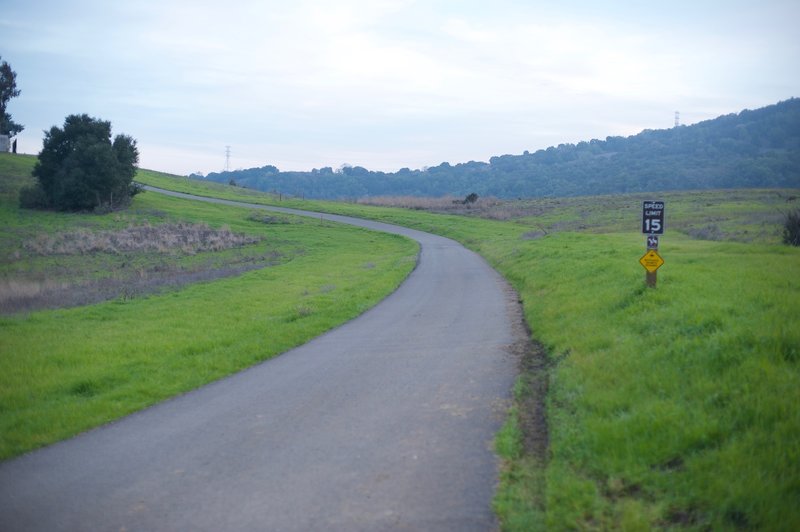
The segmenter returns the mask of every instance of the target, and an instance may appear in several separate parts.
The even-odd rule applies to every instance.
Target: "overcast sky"
[[[0,56],[14,68],[22,94],[9,103],[9,113],[26,128],[19,136],[19,152],[39,153],[44,129],[63,124],[66,115],[84,113],[113,122],[114,133],[126,133],[138,140],[141,167],[177,173],[221,171],[225,164],[225,146],[231,146],[230,169],[274,165],[283,170],[304,170],[347,163],[386,171],[471,161],[487,161],[492,155],[517,154],[559,144],[671,127],[677,110],[684,125],[800,96],[800,0],[649,1],[379,0],[206,1],[202,0],[0,0]]]

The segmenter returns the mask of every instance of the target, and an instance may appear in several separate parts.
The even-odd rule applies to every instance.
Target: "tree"
[[[7,111],[7,105],[11,98],[18,96],[21,91],[16,88],[16,74],[5,60],[0,63],[0,134],[14,136],[23,130],[24,126],[18,124],[13,121],[11,116]]]
[[[43,198],[44,206],[62,210],[88,210],[102,208],[111,209],[127,205],[132,197],[142,189],[133,184],[139,155],[134,138],[124,135],[117,135],[111,142],[111,123],[84,115],[68,115],[62,129],[55,126],[45,133],[43,147],[33,171],[33,176],[37,178],[39,192],[35,195],[29,190],[20,197],[24,207],[26,198]]]

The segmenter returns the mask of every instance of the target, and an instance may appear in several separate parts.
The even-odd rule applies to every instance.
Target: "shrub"
[[[788,213],[784,222],[783,237],[783,243],[795,246],[800,246],[800,209]]]
[[[41,209],[49,207],[48,199],[43,189],[37,183],[36,185],[26,186],[20,189],[19,201],[20,207],[28,209]]]

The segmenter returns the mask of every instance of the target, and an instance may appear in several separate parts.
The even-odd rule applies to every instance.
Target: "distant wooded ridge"
[[[661,130],[645,130],[635,136],[595,139],[575,144],[564,144],[530,153],[492,157],[488,162],[446,163],[419,170],[402,169],[393,173],[371,171],[359,166],[327,167],[306,172],[282,172],[274,166],[209,174],[204,179],[255,189],[308,198],[329,199],[358,198],[373,196],[465,196],[471,193],[502,198],[590,195],[675,190],[732,188],[800,188],[800,98],[792,98],[757,110],[747,110],[691,125]]]

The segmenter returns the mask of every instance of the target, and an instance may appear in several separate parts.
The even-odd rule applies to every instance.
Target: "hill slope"
[[[800,99],[794,98],[757,110],[748,110],[691,125],[664,130],[646,130],[631,137],[613,137],[574,144],[565,144],[530,153],[492,157],[489,162],[446,163],[422,170],[403,169],[394,173],[374,172],[358,166],[334,170],[328,167],[307,172],[283,172],[271,165],[245,170],[209,174],[206,179],[226,183],[233,180],[240,186],[310,198],[346,198],[387,195],[437,196],[451,195],[462,196],[474,192],[482,196],[495,196],[503,198],[582,195],[693,189],[799,187],[800,183]]]

